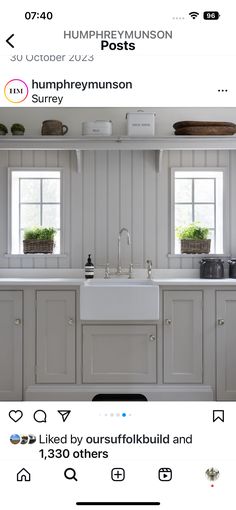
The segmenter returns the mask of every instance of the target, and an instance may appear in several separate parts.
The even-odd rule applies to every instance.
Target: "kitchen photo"
[[[109,401],[113,400],[156,401],[236,401],[236,108],[143,108],[32,108],[18,107],[0,108],[0,401]]]

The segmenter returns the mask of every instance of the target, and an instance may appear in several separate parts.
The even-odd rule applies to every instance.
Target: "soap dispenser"
[[[94,278],[94,266],[91,259],[91,254],[88,254],[88,258],[86,263],[85,266],[85,279],[90,279]]]

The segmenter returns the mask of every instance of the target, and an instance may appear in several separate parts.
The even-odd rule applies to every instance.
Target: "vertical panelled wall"
[[[123,265],[127,266],[130,261],[130,254],[135,267],[144,267],[147,258],[152,258],[154,267],[163,268],[198,268],[198,259],[167,257],[170,250],[170,167],[175,166],[230,166],[230,215],[231,253],[236,256],[236,234],[235,223],[236,203],[235,199],[236,185],[236,153],[224,151],[171,151],[164,153],[162,167],[157,174],[155,163],[155,153],[151,151],[88,151],[82,153],[82,171],[77,173],[75,152],[59,151],[0,151],[0,214],[1,218],[0,243],[0,267],[56,267],[83,267],[87,254],[92,253],[96,267],[103,267],[108,260],[113,268],[117,263],[117,237],[120,228],[124,226],[129,229],[132,239],[132,247],[127,246],[125,236],[122,240]],[[34,257],[6,257],[7,247],[7,166],[18,167],[64,167],[66,172],[66,180],[64,216],[68,226],[65,232],[65,254],[60,257],[40,256]]]
[[[97,151],[97,152],[83,152],[83,221],[82,244],[82,261],[86,258],[87,254],[91,251],[97,267],[103,266],[107,260],[113,268],[117,265],[117,239],[120,228],[125,226],[130,231],[132,242],[131,247],[127,246],[126,235],[122,239],[122,265],[127,266],[131,258],[135,267],[144,267],[146,257],[152,257],[156,266],[157,248],[157,174],[155,166],[155,153],[150,151]]]
[[[96,266],[103,266],[106,260],[110,262],[111,268],[117,264],[117,237],[119,229],[124,226],[128,228],[131,234],[132,240],[131,254],[134,267],[145,267],[145,262],[148,257],[152,259],[154,267],[161,268],[199,268],[199,258],[175,257],[169,257],[171,241],[170,237],[170,168],[174,166],[206,167],[229,166],[230,170],[230,218],[234,217],[236,210],[236,202],[234,198],[236,188],[236,153],[225,151],[170,151],[164,153],[162,167],[158,174],[155,165],[155,153],[151,151],[100,151],[83,153],[83,193],[82,258],[84,262],[88,252],[92,251]],[[236,230],[231,220],[230,231],[231,253],[236,255]],[[126,244],[124,235],[122,247],[123,263],[126,267],[130,261],[130,249]]]

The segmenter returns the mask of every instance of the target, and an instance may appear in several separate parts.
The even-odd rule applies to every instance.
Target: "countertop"
[[[41,287],[46,286],[61,287],[65,286],[70,287],[77,287],[81,285],[85,282],[83,269],[80,269],[5,269],[1,268],[0,271],[0,287],[30,287],[28,286]],[[218,287],[225,286],[232,287],[236,286],[236,279],[231,279],[227,278],[221,279],[200,279],[198,269],[191,269],[186,270],[180,269],[175,270],[171,269],[153,269],[152,274],[152,279],[161,286],[198,286],[196,287],[213,286]],[[145,269],[138,269],[134,271],[134,278],[144,280],[148,277]],[[95,278],[104,279],[104,268],[95,270]]]
[[[81,278],[17,278],[11,277],[13,278],[0,278],[0,287],[27,287],[31,286],[36,287],[43,287],[47,286],[60,287],[78,287],[84,284],[85,280]],[[160,286],[195,286],[199,287],[212,286],[218,287],[225,286],[236,286],[236,279],[231,279],[227,278],[221,279],[211,279],[189,278],[175,278],[156,278],[152,279]]]
[[[77,287],[83,284],[85,280],[81,278],[68,278],[64,277],[60,278],[22,278],[19,277],[15,278],[14,277],[10,278],[4,278],[0,277],[0,286],[16,286],[20,287],[31,286],[61,286],[73,286]]]
[[[236,286],[236,279],[222,278],[224,279],[211,279],[189,278],[161,278],[159,279],[154,279],[154,281],[159,283],[158,284],[161,286],[172,285],[170,286],[176,285],[176,286],[180,285],[193,286],[227,286]]]

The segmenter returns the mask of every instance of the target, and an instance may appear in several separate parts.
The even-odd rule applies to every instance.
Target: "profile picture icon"
[[[12,434],[10,437],[10,442],[14,445],[19,444],[21,440],[21,437],[17,434]]]
[[[28,444],[34,444],[36,441],[36,436],[35,436],[31,434],[29,434],[28,437]]]
[[[15,445],[18,444],[24,445],[28,444],[31,445],[35,443],[36,441],[36,436],[32,434],[27,434],[29,435],[24,434],[20,435],[16,434],[12,434],[10,437],[10,442]]]
[[[28,443],[28,435],[21,435],[21,444],[23,444],[23,445]]]
[[[23,79],[19,78],[14,78],[12,79],[11,79],[5,84],[4,89],[4,95],[6,99],[7,100],[12,103],[16,104],[21,103],[27,99],[29,92],[29,88],[27,84]]]

